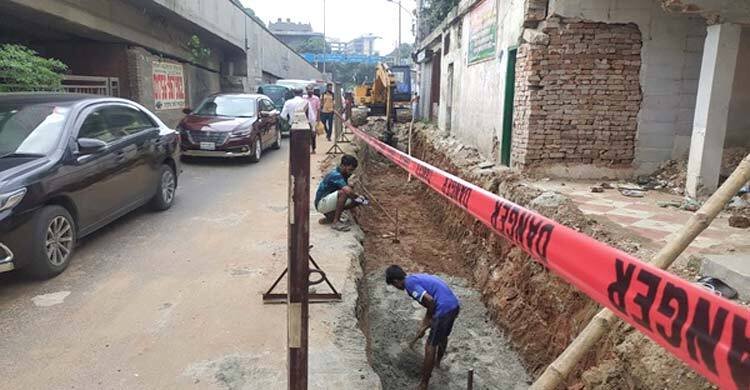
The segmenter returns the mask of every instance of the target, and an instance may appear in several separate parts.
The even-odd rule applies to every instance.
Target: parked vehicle
[[[0,94],[0,272],[21,269],[38,278],[50,278],[64,271],[71,261],[77,240],[93,232],[125,214],[147,203],[157,210],[165,210],[171,207],[175,197],[179,172],[179,135],[142,106],[124,99],[72,94]]]
[[[280,149],[281,133],[277,126],[279,114],[271,100],[264,95],[252,94],[216,94],[207,98],[194,110],[185,109],[186,116],[177,127],[182,136],[182,150],[184,156],[217,157],[246,157],[255,162],[260,161],[263,151],[269,148]]]
[[[283,108],[285,101],[293,97],[292,93],[291,88],[282,85],[272,84],[263,84],[258,89],[259,93],[266,96],[271,99],[273,103],[275,108],[280,112]]]

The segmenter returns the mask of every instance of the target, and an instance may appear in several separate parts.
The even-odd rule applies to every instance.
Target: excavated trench
[[[391,264],[399,264],[409,272],[427,272],[441,275],[462,299],[462,310],[449,345],[445,368],[434,372],[430,389],[466,389],[467,370],[475,369],[475,389],[527,389],[532,378],[537,377],[586,325],[599,308],[595,303],[531,259],[518,248],[494,235],[486,227],[415,180],[407,182],[407,173],[361,144],[357,153],[362,164],[354,184],[367,190],[387,212],[374,205],[357,211],[356,218],[365,233],[363,266],[365,275],[359,283],[358,316],[361,328],[368,338],[368,356],[385,389],[411,388],[418,383],[423,348],[409,349],[405,343],[416,329],[423,310],[404,293],[384,285],[384,269]],[[418,123],[415,131],[414,156],[595,238],[641,258],[649,258],[654,250],[613,225],[588,219],[569,199],[528,186],[511,171],[478,169],[481,157],[474,151],[442,137],[435,129]],[[664,350],[627,325],[618,323],[607,337],[585,356],[560,388],[609,390],[622,389],[711,389],[710,384]],[[363,129],[375,135],[382,130],[382,123],[371,122]],[[396,217],[399,222],[399,242],[393,242]]]
[[[463,268],[463,256],[457,244],[430,218],[429,211],[424,208],[421,185],[415,181],[408,183],[406,175],[381,157],[371,154],[364,157],[360,183],[388,213],[373,205],[358,214],[357,219],[365,233],[364,277],[360,284],[360,325],[368,336],[369,355],[372,366],[379,373],[384,390],[414,388],[419,382],[424,349],[422,341],[412,349],[408,347],[408,340],[413,337],[425,310],[401,291],[385,286],[384,271],[389,264],[399,264],[409,272],[425,272],[438,274],[449,284],[462,302],[461,313],[456,322],[442,367],[433,371],[430,389],[466,389],[468,370],[474,369],[474,389],[524,389],[529,386],[528,377],[516,352],[510,348],[507,338],[497,329],[481,299],[481,293],[471,286],[468,273]],[[388,215],[395,217],[397,207],[399,216],[399,242],[394,242],[395,225]]]

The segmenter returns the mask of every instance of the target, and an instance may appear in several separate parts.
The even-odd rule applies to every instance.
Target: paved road
[[[163,213],[137,211],[83,241],[70,268],[56,279],[44,282],[30,281],[16,274],[0,275],[0,363],[3,389],[79,389],[192,388],[215,387],[214,381],[199,378],[212,378],[229,386],[243,379],[228,376],[217,377],[206,373],[220,365],[243,364],[282,368],[286,365],[284,353],[269,355],[269,351],[285,351],[285,306],[262,307],[259,294],[285,266],[287,160],[288,146],[286,140],[281,151],[269,151],[258,164],[218,161],[202,161],[185,164],[176,202],[172,209]],[[247,354],[241,346],[252,345],[258,355]]]

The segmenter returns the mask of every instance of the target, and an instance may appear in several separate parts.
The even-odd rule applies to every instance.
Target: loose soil
[[[493,325],[507,337],[530,377],[537,377],[585,326],[599,309],[597,304],[537,263],[517,247],[497,237],[483,225],[416,181],[406,182],[407,174],[363,146],[359,152],[362,164],[358,179],[386,209],[393,216],[398,212],[400,224],[400,243],[393,243],[394,223],[374,205],[359,211],[356,218],[367,234],[365,241],[365,271],[375,283],[364,282],[360,288],[360,319],[363,330],[369,334],[370,358],[384,382],[391,374],[379,364],[389,350],[381,346],[383,338],[401,338],[391,328],[385,327],[389,332],[378,333],[383,322],[371,323],[376,316],[368,305],[377,307],[375,314],[398,310],[409,303],[386,302],[383,306],[378,294],[386,294],[381,271],[390,263],[399,263],[411,272],[423,271],[459,277],[479,293]],[[586,217],[570,200],[559,194],[542,192],[516,173],[500,168],[481,168],[483,160],[475,150],[464,146],[430,126],[416,124],[413,145],[414,155],[431,164],[461,177],[518,204],[532,209],[572,228],[643,259],[651,258],[654,248],[616,226]],[[585,356],[561,388],[580,389],[706,389],[712,386],[667,352],[628,325],[619,322],[610,334]],[[382,130],[382,122],[370,121],[363,129],[377,136]],[[407,378],[416,375],[405,366],[396,370]],[[413,327],[410,316],[403,319],[405,331]],[[404,126],[396,129],[398,139],[405,140]],[[498,384],[490,388],[514,388]],[[393,365],[392,356],[384,361]],[[672,271],[686,277],[680,269]]]
[[[369,337],[370,359],[374,369],[380,376],[384,390],[414,388],[419,382],[423,357],[424,343],[419,341],[413,349],[408,348],[408,340],[413,337],[424,314],[424,309],[402,292],[384,284],[384,269],[391,264],[399,264],[409,272],[425,272],[439,275],[449,284],[462,302],[461,311],[454,328],[442,369],[434,369],[430,389],[452,389],[465,388],[469,369],[474,369],[474,381],[476,389],[526,389],[529,384],[527,375],[516,353],[509,347],[506,339],[494,325],[481,299],[481,294],[468,283],[470,275],[463,262],[463,254],[455,241],[431,219],[431,212],[425,207],[421,185],[415,179],[409,184],[405,173],[379,156],[364,156],[358,188],[364,187],[373,197],[372,201],[383,206],[394,219],[398,213],[399,227],[399,242],[394,242],[395,223],[375,204],[360,211],[356,217],[365,234],[365,277],[360,288],[362,326]]]

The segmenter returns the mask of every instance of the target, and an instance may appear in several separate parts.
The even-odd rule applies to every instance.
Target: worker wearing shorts
[[[349,155],[342,156],[340,165],[327,174],[320,183],[316,192],[315,201],[315,209],[326,216],[318,222],[322,224],[330,224],[333,229],[339,231],[346,231],[350,230],[350,226],[341,220],[342,212],[362,204],[367,204],[366,199],[354,193],[353,189],[348,185],[348,179],[357,167],[358,163],[357,159],[353,156]]]
[[[460,312],[460,302],[447,284],[437,276],[426,274],[414,274],[408,275],[397,265],[391,265],[386,271],[386,283],[407,292],[409,296],[427,309],[425,316],[415,338],[413,339],[412,344],[421,338],[429,327],[430,333],[425,346],[425,359],[422,371],[422,380],[420,384],[420,389],[427,389],[432,370],[435,364],[439,367],[447,349],[448,339],[452,331],[454,323]]]

